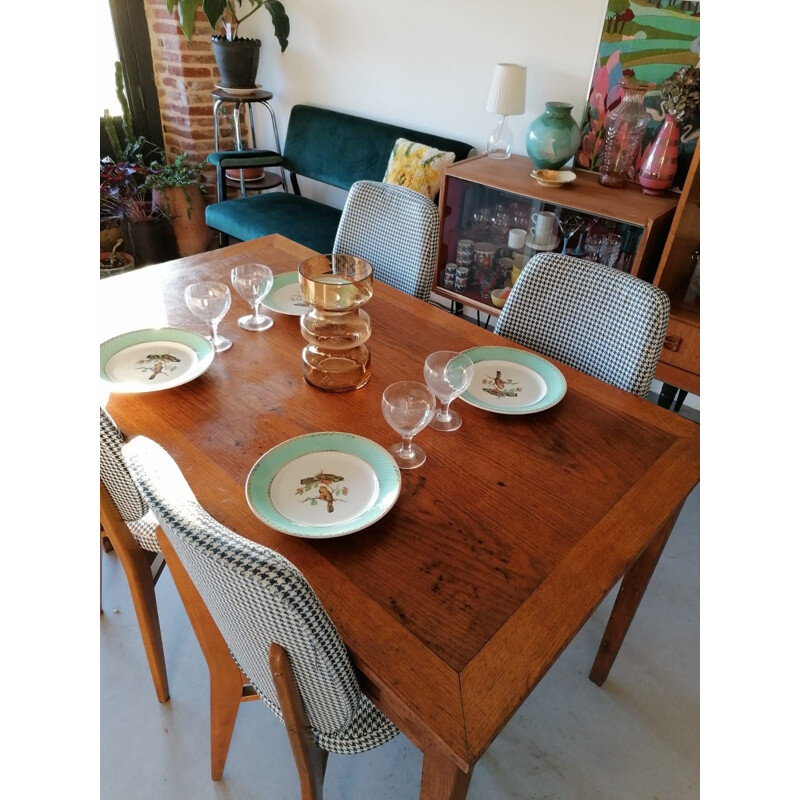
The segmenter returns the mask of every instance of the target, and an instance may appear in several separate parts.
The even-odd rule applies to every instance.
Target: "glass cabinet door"
[[[437,287],[449,290],[486,305],[492,306],[491,290],[511,286],[532,256],[540,252],[558,252],[602,263],[629,273],[643,231],[643,227],[573,209],[456,178],[451,176],[444,201],[442,235],[437,274]]]

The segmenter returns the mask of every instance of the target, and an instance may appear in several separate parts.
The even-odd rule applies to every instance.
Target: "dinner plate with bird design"
[[[271,528],[295,536],[319,539],[343,536],[367,527],[388,513],[398,498],[401,482],[400,472],[394,459],[387,450],[371,440],[353,434],[338,432],[319,432],[296,437],[277,445],[260,457],[251,470],[246,482],[246,499],[253,513]]]
[[[565,396],[567,385],[564,376],[555,365],[541,357],[526,351],[507,347],[489,346],[469,349],[463,352],[474,362],[474,374],[470,385],[461,398],[466,403],[493,413],[517,415],[539,412],[556,405]]]

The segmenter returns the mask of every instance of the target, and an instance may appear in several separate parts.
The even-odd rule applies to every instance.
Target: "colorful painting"
[[[486,376],[482,381],[484,391],[491,394],[496,397],[505,397],[516,398],[522,390],[518,381],[502,377],[501,371],[497,370],[495,376]]]
[[[327,473],[322,470],[316,475],[300,479],[301,487],[296,490],[296,494],[302,495],[312,491],[317,493],[304,498],[300,502],[310,502],[310,506],[315,506],[322,502],[327,509],[328,514],[334,512],[334,502],[342,501],[342,496],[347,496],[349,489],[340,483],[346,478],[331,473]]]
[[[667,111],[676,97],[676,84],[692,83],[684,92],[697,92],[698,102],[685,109],[680,119],[681,123],[678,167],[674,186],[678,188],[682,185],[699,137],[699,122],[700,3],[675,0],[609,0],[606,12],[589,95],[582,122],[581,144],[575,158],[576,167],[597,171],[602,163],[606,114],[618,104],[622,96],[620,82],[624,76],[652,83],[657,87],[646,94],[645,103],[651,119],[628,178],[635,180],[647,145],[654,139]],[[670,91],[661,92],[666,81]]]

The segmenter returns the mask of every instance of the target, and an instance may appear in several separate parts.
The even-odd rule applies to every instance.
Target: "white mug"
[[[555,213],[546,211],[535,213],[531,216],[531,220],[535,225],[529,230],[533,236],[535,245],[548,245],[552,239],[555,222]]]
[[[508,241],[508,247],[515,250],[519,250],[523,248],[525,243],[526,231],[520,228],[513,228],[509,230]]]

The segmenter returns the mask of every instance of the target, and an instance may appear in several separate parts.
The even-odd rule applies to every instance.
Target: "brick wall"
[[[160,107],[163,136],[166,154],[173,157],[187,151],[192,161],[201,161],[214,151],[214,128],[212,91],[220,79],[214,57],[210,38],[213,32],[202,10],[197,10],[192,41],[188,41],[178,26],[177,7],[172,15],[167,10],[164,0],[145,0],[145,11],[148,23],[155,78]],[[233,149],[233,125],[230,116],[223,118],[220,113],[220,149]],[[209,202],[216,200],[214,168],[207,168],[205,175]],[[242,114],[243,137],[248,141],[245,119],[246,115]]]

